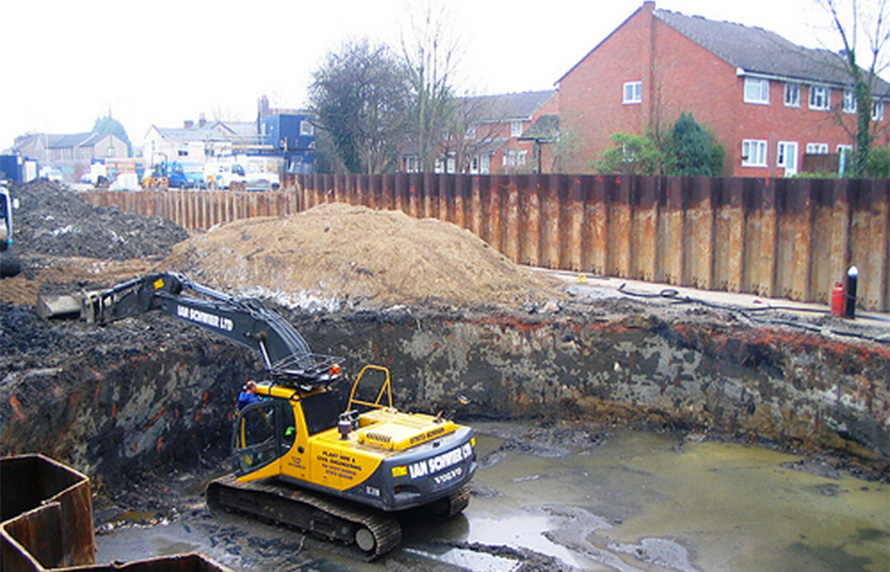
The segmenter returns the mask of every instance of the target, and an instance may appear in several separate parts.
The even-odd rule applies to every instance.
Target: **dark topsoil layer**
[[[15,186],[12,190],[13,196],[19,198],[21,206],[15,213],[15,240],[20,250],[49,255],[86,257],[109,260],[126,260],[136,258],[153,258],[169,254],[172,246],[188,237],[188,231],[167,219],[129,214],[105,207],[95,208],[67,187],[51,182],[40,180],[29,184]]]

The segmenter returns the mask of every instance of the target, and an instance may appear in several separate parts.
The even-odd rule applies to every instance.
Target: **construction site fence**
[[[853,264],[859,269],[857,304],[860,309],[890,312],[890,179],[791,179],[572,175],[453,175],[400,173],[381,175],[298,175],[287,178],[282,190],[262,192],[201,191],[91,192],[84,194],[93,205],[111,205],[129,212],[167,217],[192,231],[243,218],[290,215],[324,203],[341,202],[373,208],[400,210],[415,218],[435,218],[467,229],[515,262],[531,266],[713,290],[828,304],[835,284],[842,282]]]

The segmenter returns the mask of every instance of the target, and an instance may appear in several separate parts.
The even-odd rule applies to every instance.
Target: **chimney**
[[[194,122],[191,120],[185,120],[184,123],[184,128],[187,129],[192,129],[194,126]]]
[[[656,5],[655,1],[653,0],[645,0],[642,7],[644,11],[650,13],[650,14],[654,12]]]
[[[199,120],[198,125],[199,127],[203,127],[206,125],[206,121],[204,113],[202,112],[199,116]]]

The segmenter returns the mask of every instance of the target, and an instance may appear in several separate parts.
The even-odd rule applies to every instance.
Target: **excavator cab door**
[[[232,449],[237,476],[251,473],[281,458],[292,446],[294,439],[294,427],[293,412],[286,402],[275,400],[266,400],[246,406],[236,417],[232,443]]]

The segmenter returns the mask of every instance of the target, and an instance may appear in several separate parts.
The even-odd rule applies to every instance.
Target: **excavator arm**
[[[343,358],[312,353],[306,340],[282,317],[266,308],[259,300],[231,296],[194,282],[182,275],[174,273],[158,273],[135,278],[104,290],[82,291],[76,295],[41,295],[38,299],[38,313],[42,318],[78,317],[89,322],[103,324],[156,310],[210,330],[243,346],[259,351],[269,374],[272,379],[285,385],[307,389],[330,385],[339,379]],[[187,290],[197,295],[186,294]]]

